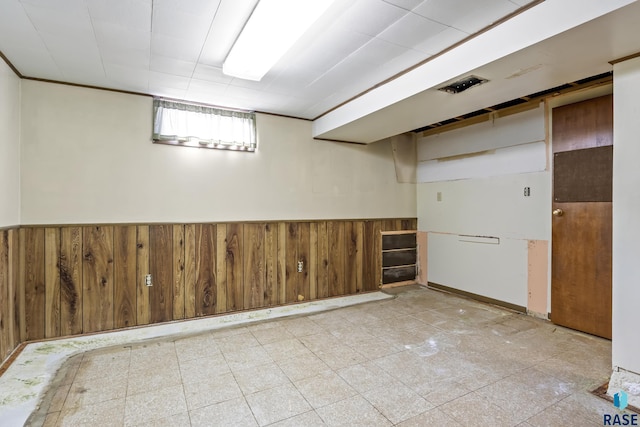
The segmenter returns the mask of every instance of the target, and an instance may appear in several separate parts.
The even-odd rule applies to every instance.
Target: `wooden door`
[[[611,338],[612,204],[613,107],[611,94],[603,97],[555,108],[552,114],[553,176],[552,265],[551,319],[554,323],[602,337]]]

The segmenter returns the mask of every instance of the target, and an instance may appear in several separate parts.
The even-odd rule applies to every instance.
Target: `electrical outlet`
[[[442,201],[442,192],[437,192],[437,201],[440,202]]]
[[[525,197],[529,197],[530,195],[530,187],[524,187],[524,195]]]
[[[145,283],[148,287],[152,286],[152,276],[151,274],[147,274],[146,276],[145,274]]]
[[[298,273],[302,273],[303,271],[304,265],[303,261],[298,261],[297,267],[297,271]]]

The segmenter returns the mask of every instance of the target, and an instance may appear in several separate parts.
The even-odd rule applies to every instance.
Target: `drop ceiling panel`
[[[168,56],[153,54],[150,60],[150,65],[149,69],[153,71],[185,77],[192,77],[197,62],[187,61]]]
[[[412,13],[408,13],[379,34],[377,37],[383,40],[408,48],[414,48],[418,41],[428,39],[433,37],[447,28],[445,25],[439,23]]]
[[[118,0],[86,0],[86,5],[95,26],[96,22],[118,25],[120,29],[136,30],[148,33],[151,33],[151,20],[152,0],[146,0],[126,1]]]
[[[424,52],[430,55],[434,55],[442,51],[469,36],[467,33],[452,27],[447,27],[445,30],[431,37],[426,38],[422,41],[417,43],[414,47],[416,50]]]
[[[358,0],[353,6],[348,9],[338,18],[337,23],[344,28],[349,28],[354,32],[372,36],[376,36],[409,12],[398,7],[382,1]]]
[[[197,62],[198,60],[201,49],[201,45],[193,43],[188,43],[185,39],[172,37],[160,34],[152,33],[151,50],[152,55],[159,55],[185,61]]]
[[[22,4],[34,28],[45,37],[49,35],[76,37],[78,41],[88,37],[93,38],[93,30],[90,17],[87,9],[82,3],[81,7],[67,8],[56,8],[51,5],[44,6],[28,4]]]
[[[418,14],[432,19],[445,25],[453,27],[468,33],[473,33],[478,31],[514,11],[519,7],[515,4],[506,0],[478,0],[471,3],[466,0],[431,0],[421,3],[412,11]]]

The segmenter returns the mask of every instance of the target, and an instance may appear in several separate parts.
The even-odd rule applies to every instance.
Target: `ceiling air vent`
[[[488,80],[483,78],[472,75],[459,80],[448,85],[444,87],[437,89],[451,94],[456,94],[464,91],[472,87],[488,82]]]

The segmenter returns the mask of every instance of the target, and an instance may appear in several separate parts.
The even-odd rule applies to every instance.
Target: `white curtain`
[[[154,99],[154,119],[153,140],[169,140],[185,142],[196,142],[202,144],[216,144],[231,147],[236,147],[253,150],[256,146],[255,127],[255,113],[234,111],[158,99]]]

